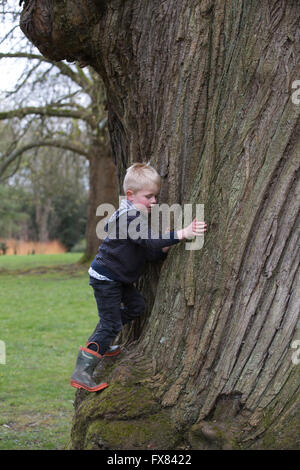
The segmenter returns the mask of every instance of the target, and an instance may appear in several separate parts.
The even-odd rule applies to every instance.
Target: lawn
[[[79,346],[84,344],[87,337],[95,326],[97,321],[97,312],[92,290],[88,284],[87,266],[76,264],[81,254],[60,254],[62,255],[0,256],[0,338],[2,346],[5,345],[5,357],[2,349],[2,359],[0,363],[0,449],[64,449],[68,442],[71,428],[75,390],[69,384],[70,376],[73,371]]]

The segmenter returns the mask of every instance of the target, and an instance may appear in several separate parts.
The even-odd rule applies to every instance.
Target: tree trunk
[[[111,204],[117,208],[118,206],[118,188],[116,170],[116,166],[113,161],[110,147],[104,143],[105,142],[95,138],[89,150],[89,186],[88,209],[88,213],[86,233],[86,237],[87,245],[85,254],[85,258],[89,259],[94,257],[102,240],[97,237],[96,231],[96,227],[100,219],[96,215],[97,208],[100,204],[107,203]]]
[[[148,309],[151,314],[134,333],[119,364],[112,369],[107,359],[102,365],[102,376],[111,386],[99,395],[77,394],[71,448],[196,448],[299,448],[299,367],[293,360],[293,341],[299,339],[299,239],[299,202],[300,106],[292,102],[292,82],[300,78],[299,61],[300,56],[299,3],[293,0],[245,1],[238,0],[122,1],[69,0],[63,3],[53,0],[52,25],[41,34],[36,14],[30,13],[24,30],[45,55],[51,58],[88,61],[101,75],[107,90],[111,141],[121,181],[126,167],[134,161],[151,161],[163,177],[161,202],[204,204],[208,230],[202,250],[186,251],[184,242],[171,249],[160,273],[157,287],[155,274],[149,270],[140,284],[146,296],[151,286]],[[39,0],[38,4],[48,8],[49,2]]]
[[[39,194],[37,194],[38,201],[35,208],[35,220],[37,228],[38,237],[38,241],[41,242],[48,242],[49,240],[48,223],[49,214],[51,209],[51,201],[50,199],[46,199],[44,200],[39,197]]]

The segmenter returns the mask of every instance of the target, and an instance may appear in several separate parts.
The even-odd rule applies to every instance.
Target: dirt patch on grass
[[[2,430],[7,432],[11,431],[16,432],[22,432],[27,430],[31,430],[37,429],[41,427],[48,427],[54,425],[57,421],[62,419],[62,413],[56,414],[52,413],[50,414],[32,413],[24,414],[12,417],[5,417],[8,419],[2,418],[3,425],[1,425]],[[69,417],[69,413],[63,413],[65,417]]]
[[[85,273],[86,273],[88,269],[87,265],[79,264],[69,264],[54,266],[46,266],[34,267],[18,269],[10,269],[4,268],[0,269],[0,275],[7,275],[11,274],[18,275],[42,275],[52,273],[67,274],[71,274],[73,278],[75,276],[80,276]]]

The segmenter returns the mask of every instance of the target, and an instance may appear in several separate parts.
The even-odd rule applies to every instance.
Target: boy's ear
[[[133,192],[133,191],[129,189],[126,191],[126,196],[130,201],[131,196],[132,198]]]

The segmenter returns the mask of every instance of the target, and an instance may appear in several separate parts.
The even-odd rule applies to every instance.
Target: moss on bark
[[[95,376],[100,374],[109,382],[109,387],[100,392],[92,393],[78,391],[76,395],[75,408],[75,413],[71,435],[70,449],[171,449],[179,445],[182,440],[182,436],[171,419],[170,410],[162,409],[155,395],[153,384],[149,375],[149,365],[135,367],[127,361],[117,365],[112,364],[113,360],[108,361],[104,360]]]

